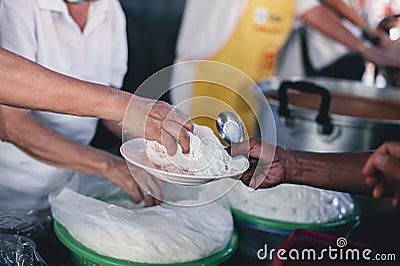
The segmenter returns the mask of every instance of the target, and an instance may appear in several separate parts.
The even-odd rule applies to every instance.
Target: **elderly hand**
[[[367,185],[373,187],[373,196],[376,198],[381,197],[389,188],[394,190],[393,205],[396,206],[399,204],[400,194],[400,142],[387,142],[382,145],[370,156],[365,165],[362,172],[366,177],[366,181]]]
[[[232,156],[241,155],[249,155],[250,166],[248,170],[242,175],[241,179],[243,183],[255,189],[260,188],[269,188],[288,181],[288,175],[292,168],[289,168],[288,160],[294,159],[291,154],[281,147],[277,146],[276,149],[273,145],[263,142],[259,139],[251,138],[250,140],[234,145],[229,149]]]
[[[133,96],[130,102],[126,112],[123,127],[127,133],[135,137],[143,137],[149,140],[154,140],[165,146],[169,154],[171,155],[175,154],[177,147],[177,142],[179,142],[185,153],[189,151],[190,141],[188,131],[193,131],[194,126],[188,115],[177,109],[165,102],[153,100],[136,96]]]
[[[164,190],[162,186],[158,184],[156,178],[151,176],[145,171],[139,168],[132,166],[129,170],[125,160],[117,156],[110,155],[109,159],[110,163],[102,175],[121,188],[131,196],[131,200],[135,203],[140,203],[143,199],[146,207],[154,205],[159,204],[164,197]],[[137,181],[139,177],[139,180],[146,180],[146,183],[142,182],[139,185]],[[132,174],[134,177],[133,179]]]

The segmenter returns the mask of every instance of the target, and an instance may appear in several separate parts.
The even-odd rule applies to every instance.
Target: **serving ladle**
[[[234,113],[230,111],[224,111],[220,113],[219,113],[216,119],[216,127],[219,134],[222,139],[223,139],[230,145],[241,142],[244,140],[245,135],[244,126],[240,118]]]

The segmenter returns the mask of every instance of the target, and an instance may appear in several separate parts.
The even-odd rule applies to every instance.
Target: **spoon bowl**
[[[238,143],[243,141],[245,137],[244,125],[239,116],[234,113],[230,111],[224,111],[220,113],[219,113],[216,119],[216,127],[219,134],[221,138],[225,140],[228,144]]]

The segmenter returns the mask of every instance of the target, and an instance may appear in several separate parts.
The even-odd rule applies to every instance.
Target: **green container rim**
[[[230,241],[224,249],[208,257],[204,258],[200,260],[180,263],[170,264],[153,264],[133,262],[124,260],[117,259],[101,255],[90,249],[85,246],[71,236],[66,228],[54,219],[53,225],[56,235],[61,242],[73,253],[80,256],[85,258],[97,264],[111,266],[149,266],[154,265],[175,266],[210,265],[216,265],[228,259],[232,256],[238,245],[238,234],[236,230],[233,231]]]
[[[239,210],[232,207],[231,210],[234,218],[239,221],[259,226],[277,229],[290,231],[301,228],[316,231],[323,232],[327,232],[333,229],[348,225],[352,223],[358,223],[360,219],[360,215],[361,211],[359,206],[357,202],[354,202],[354,210],[352,214],[348,216],[343,219],[336,221],[329,222],[317,224],[310,224],[302,223],[288,222],[277,220],[268,219],[244,213],[244,212]]]

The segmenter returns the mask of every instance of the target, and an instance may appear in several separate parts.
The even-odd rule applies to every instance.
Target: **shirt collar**
[[[37,0],[40,9],[48,10],[58,12],[65,12],[67,11],[66,4],[63,0]],[[109,10],[109,6],[106,1],[102,0],[99,0],[92,3],[94,5],[96,5],[100,12],[102,11],[106,14]]]
[[[38,0],[38,4],[40,9],[48,10],[58,12],[63,12],[67,11],[66,6],[63,0]]]

